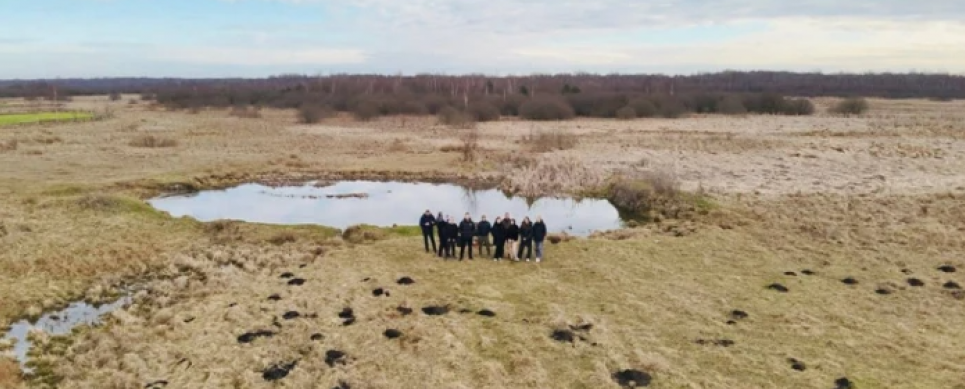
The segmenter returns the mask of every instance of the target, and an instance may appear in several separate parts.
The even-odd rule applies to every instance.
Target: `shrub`
[[[578,137],[574,134],[564,132],[559,130],[555,131],[540,132],[528,139],[527,143],[533,152],[549,152],[559,150],[566,150],[574,148],[578,145],[579,141]]]
[[[664,213],[661,209],[679,201],[682,196],[679,187],[679,183],[675,177],[665,172],[656,171],[641,174],[635,177],[618,177],[612,181],[607,189],[607,199],[616,207],[621,210],[646,219],[651,219],[658,215]]]
[[[479,132],[474,128],[466,131],[461,137],[462,142],[461,149],[463,162],[472,162],[476,160],[479,149]]]
[[[487,102],[476,102],[469,105],[468,110],[470,116],[477,122],[485,122],[499,120],[500,116],[500,110],[495,106]]]
[[[543,121],[571,119],[575,115],[571,106],[564,101],[558,98],[548,97],[538,97],[529,100],[522,104],[519,109],[520,116],[526,119],[531,120]]]
[[[424,106],[426,107],[428,114],[436,115],[444,108],[450,105],[448,99],[438,95],[430,95],[424,99]]]
[[[636,98],[629,102],[628,106],[633,108],[636,113],[636,117],[645,118],[654,117],[658,115],[658,110],[656,106],[653,102],[648,99],[644,98]]]
[[[368,121],[377,118],[381,115],[381,107],[376,102],[370,101],[363,101],[355,105],[353,110],[353,114],[356,119],[363,121]]]
[[[632,107],[628,105],[616,111],[616,118],[623,120],[628,120],[635,119],[637,116],[636,110]]]
[[[789,115],[804,116],[813,114],[815,110],[813,103],[809,100],[805,98],[801,98],[797,99],[787,99],[784,104],[783,110],[782,114]]]
[[[868,110],[869,106],[867,100],[861,97],[851,97],[843,100],[831,107],[831,112],[836,114],[845,115],[859,115]]]
[[[657,107],[659,116],[666,118],[679,118],[685,115],[687,112],[686,106],[677,98],[673,96],[666,96],[657,100]]]
[[[132,139],[128,144],[133,147],[155,148],[174,147],[178,145],[177,141],[172,139],[162,138],[151,135],[143,135]]]
[[[513,94],[508,96],[501,102],[499,106],[500,112],[502,116],[520,116],[519,109],[526,100],[526,98],[522,96]]]
[[[446,107],[441,110],[437,116],[439,123],[457,128],[471,128],[475,124],[472,116],[453,107]]]
[[[388,233],[384,230],[375,226],[363,225],[354,225],[345,229],[342,235],[343,240],[351,243],[358,244],[374,241],[382,240],[388,237]]]
[[[726,95],[717,105],[717,109],[719,113],[727,115],[742,115],[747,113],[747,110],[744,105],[741,99],[734,95]]]
[[[324,105],[309,103],[305,103],[300,106],[298,112],[298,118],[300,123],[307,124],[315,124],[320,122],[320,121],[333,115],[333,110],[329,107]]]

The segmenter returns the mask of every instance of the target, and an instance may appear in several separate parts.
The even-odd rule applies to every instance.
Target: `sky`
[[[596,72],[685,74],[726,70],[774,70],[840,72],[918,72],[965,73],[965,0],[551,0],[0,0],[0,79],[75,77],[259,77],[281,74],[376,73],[510,74]]]

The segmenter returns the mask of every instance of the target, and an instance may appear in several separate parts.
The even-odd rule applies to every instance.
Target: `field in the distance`
[[[38,123],[66,121],[72,121],[89,120],[93,118],[93,114],[89,112],[70,111],[64,112],[41,112],[19,113],[4,113],[0,112],[0,126],[8,125]]]
[[[368,123],[340,117],[314,125],[298,125],[293,111],[264,110],[257,119],[230,117],[227,111],[167,112],[98,98],[74,100],[71,109],[115,108],[115,117],[104,121],[7,128],[0,132],[0,142],[17,141],[18,148],[0,152],[0,319],[3,325],[24,314],[35,314],[76,297],[103,298],[114,283],[146,273],[134,307],[114,314],[110,325],[66,339],[49,339],[36,357],[37,387],[140,387],[163,380],[171,387],[333,387],[343,382],[354,388],[439,387],[617,387],[612,373],[630,368],[650,373],[654,388],[831,388],[844,376],[857,388],[954,388],[965,380],[964,294],[953,285],[965,285],[965,261],[965,138],[963,102],[872,101],[872,111],[858,117],[698,116],[684,119],[596,120],[539,123],[510,120],[479,124],[479,156],[465,163],[458,149],[464,135],[429,118],[384,118]],[[421,252],[421,238],[390,234],[381,240],[357,245],[329,238],[328,231],[252,225],[206,225],[157,213],[139,201],[174,183],[213,186],[259,177],[305,178],[326,175],[401,177],[508,177],[509,188],[550,187],[572,192],[608,173],[625,170],[670,172],[686,190],[705,190],[719,207],[712,219],[696,222],[668,222],[549,246],[543,264],[444,263]],[[534,152],[526,139],[543,132],[574,134],[579,142],[564,150]],[[293,369],[275,385],[264,381],[263,370],[297,360]],[[16,386],[9,363],[0,363],[0,386]],[[447,315],[426,315],[421,308],[449,305]],[[239,343],[239,336],[269,330],[273,335]],[[552,333],[572,330],[573,342],[553,340]],[[399,330],[400,338],[386,339],[386,329]],[[351,307],[354,324],[338,314]],[[954,274],[937,270],[943,264],[958,268]],[[306,282],[290,286],[286,273]],[[415,280],[410,286],[396,283],[403,276]],[[375,297],[377,287],[392,293]],[[494,318],[476,314],[491,309]]]

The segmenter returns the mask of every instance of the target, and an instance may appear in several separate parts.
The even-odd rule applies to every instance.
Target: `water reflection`
[[[188,195],[157,198],[149,201],[155,207],[176,217],[190,216],[202,221],[230,219],[272,224],[318,224],[342,229],[355,224],[367,224],[383,226],[400,225],[416,225],[421,214],[428,208],[436,215],[439,211],[460,220],[465,212],[470,212],[476,221],[482,213],[491,221],[508,212],[521,223],[523,216],[543,216],[551,233],[565,231],[574,235],[586,235],[593,231],[620,228],[621,220],[617,211],[607,200],[551,198],[528,199],[509,196],[498,190],[473,190],[456,185],[442,184],[360,181],[342,181],[329,186],[317,187],[312,182],[305,185],[273,188],[257,184],[247,184],[225,190],[207,191]],[[325,196],[364,192],[368,197],[334,199]]]
[[[20,362],[22,371],[30,374],[33,370],[26,367],[27,353],[33,343],[27,339],[31,329],[39,329],[52,336],[69,334],[73,328],[82,325],[96,325],[100,323],[100,318],[105,314],[113,311],[131,302],[131,297],[125,296],[112,303],[95,306],[81,301],[72,303],[66,308],[60,311],[48,313],[40,317],[36,322],[32,323],[26,320],[22,320],[13,324],[3,339],[12,339],[16,341],[13,351],[16,359]]]

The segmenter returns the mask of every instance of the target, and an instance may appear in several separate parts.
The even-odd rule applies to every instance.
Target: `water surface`
[[[131,296],[125,296],[111,303],[95,306],[82,301],[72,303],[66,308],[62,310],[45,314],[36,321],[21,320],[13,324],[7,334],[4,335],[4,339],[12,339],[16,341],[14,348],[14,354],[24,373],[31,373],[32,369],[26,368],[27,354],[33,343],[27,337],[31,329],[39,329],[52,336],[69,334],[72,329],[80,325],[95,325],[100,324],[100,319],[103,315],[111,312],[131,302]]]
[[[203,191],[198,193],[157,198],[149,201],[151,205],[176,217],[189,216],[204,222],[226,219],[272,224],[317,224],[342,229],[352,225],[365,224],[381,226],[404,225],[417,225],[419,218],[427,208],[437,215],[440,211],[458,220],[468,211],[477,222],[482,214],[491,221],[508,211],[519,223],[525,215],[534,220],[537,215],[542,216],[550,232],[567,232],[574,235],[587,235],[593,231],[621,228],[622,222],[617,211],[607,200],[596,199],[542,198],[531,200],[521,197],[508,196],[499,190],[474,190],[455,185],[445,184],[357,181],[342,181],[326,186],[316,186],[314,182],[303,185],[274,188],[258,184],[246,184],[224,190]],[[356,198],[330,198],[326,196],[364,193],[368,197]]]

